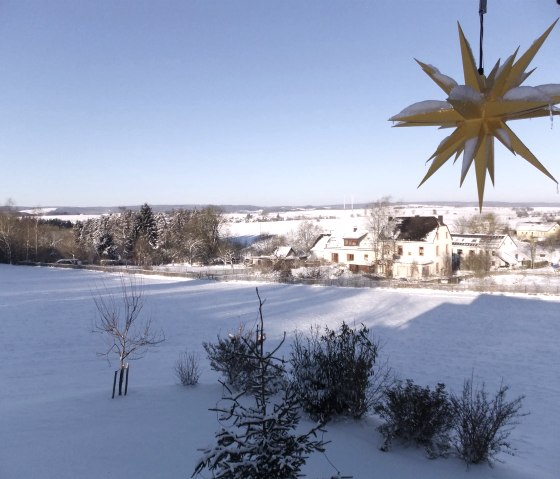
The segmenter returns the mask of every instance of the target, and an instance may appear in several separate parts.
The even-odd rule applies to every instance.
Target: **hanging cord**
[[[487,0],[480,0],[479,6],[480,26],[479,50],[479,66],[478,71],[479,75],[484,75],[483,60],[483,35],[484,31],[483,22],[484,15],[487,11]]]

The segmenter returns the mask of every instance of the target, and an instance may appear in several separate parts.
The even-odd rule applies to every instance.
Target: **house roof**
[[[517,231],[522,230],[540,232],[547,232],[555,228],[559,224],[555,222],[528,222],[526,223],[519,223],[517,226]]]
[[[354,229],[353,231],[345,233],[342,236],[343,239],[361,239],[366,236],[368,232],[364,230],[360,230]]]
[[[329,233],[322,233],[316,240],[311,249],[312,251],[325,249],[327,243],[331,236],[331,234]]]
[[[295,253],[292,247],[288,246],[280,246],[282,247],[278,247],[275,251],[273,255],[279,258],[285,258],[289,256],[295,256]]]
[[[424,241],[428,239],[429,234],[439,227],[440,223],[436,217],[428,216],[415,216],[413,217],[398,217],[394,219],[395,225],[394,230],[394,237],[396,240],[411,241]]]
[[[503,234],[501,235],[472,234],[452,234],[452,246],[467,246],[491,248],[499,248],[502,244],[508,235]]]

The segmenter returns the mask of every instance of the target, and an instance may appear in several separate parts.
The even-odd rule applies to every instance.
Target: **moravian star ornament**
[[[532,87],[521,85],[535,69],[525,72],[530,63],[559,19],[557,19],[533,44],[528,50],[515,61],[519,48],[502,64],[498,61],[487,77],[478,73],[471,48],[459,24],[458,25],[465,85],[459,85],[454,79],[442,74],[435,67],[416,60],[425,73],[448,95],[447,101],[424,101],[411,105],[390,119],[396,127],[411,126],[438,126],[442,128],[455,128],[452,134],[443,140],[434,153],[428,160],[431,164],[419,187],[454,155],[456,161],[462,152],[463,157],[460,186],[474,161],[479,204],[480,211],[483,204],[486,171],[494,185],[494,137],[515,155],[519,155],[558,184],[556,180],[507,125],[507,121],[556,115],[560,114],[560,110],[553,105],[560,103],[560,84],[549,84]]]

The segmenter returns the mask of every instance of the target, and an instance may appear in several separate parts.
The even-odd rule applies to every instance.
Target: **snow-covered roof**
[[[472,234],[452,234],[452,246],[467,246],[491,248],[499,248],[502,244],[508,235],[503,234],[501,235]]]
[[[354,229],[354,230],[350,232],[346,232],[340,236],[344,239],[360,239],[366,236],[368,232],[365,230],[360,230]]]
[[[316,240],[314,244],[311,249],[311,251],[317,251],[325,249],[328,242],[332,234],[328,233],[322,233]]]
[[[527,222],[525,223],[520,223],[516,226],[518,231],[524,231],[547,232],[555,228],[559,224],[555,222]]]
[[[274,256],[280,258],[285,258],[291,256],[295,256],[295,252],[291,246],[281,246],[276,249],[274,253]]]

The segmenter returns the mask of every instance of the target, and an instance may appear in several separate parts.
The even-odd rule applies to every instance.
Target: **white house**
[[[392,271],[393,277],[417,278],[443,275],[451,273],[451,260],[452,248],[450,231],[443,221],[443,217],[421,216],[395,218],[396,223],[394,231],[395,245],[395,254],[392,265]]]
[[[516,232],[517,237],[521,240],[527,240],[531,239],[540,240],[550,237],[560,232],[560,225],[556,222],[527,222],[525,223],[521,223],[517,225]]]
[[[491,269],[506,268],[517,266],[521,261],[517,245],[509,235],[505,234],[497,235],[475,234],[452,234],[452,242],[453,254],[457,255],[459,262],[468,256],[483,254],[491,255],[491,260],[490,265]]]
[[[314,245],[311,249],[311,253],[317,258],[323,259],[335,263],[340,263],[348,265],[351,270],[356,272],[360,270],[368,272],[371,271],[373,258],[373,248],[371,239],[371,235],[368,231],[355,229],[345,232],[322,234],[316,241]]]
[[[450,272],[451,256],[451,236],[448,228],[443,222],[443,217],[399,217],[391,220],[392,232],[391,237],[383,240],[383,251],[376,256],[375,251],[375,242],[370,231],[355,228],[348,232],[325,234],[320,236],[311,250],[314,256],[335,263],[347,264],[351,271],[378,272],[389,274],[395,277],[417,278],[442,275]]]

